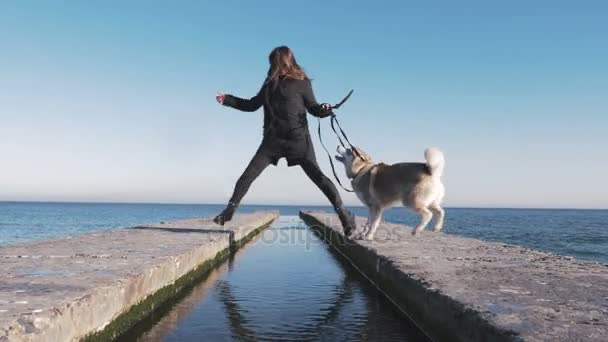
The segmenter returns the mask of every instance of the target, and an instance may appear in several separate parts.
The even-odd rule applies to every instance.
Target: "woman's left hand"
[[[332,108],[332,106],[331,105],[327,103],[323,103],[322,105],[321,103],[321,108],[323,113],[325,114],[326,113],[331,112]]]

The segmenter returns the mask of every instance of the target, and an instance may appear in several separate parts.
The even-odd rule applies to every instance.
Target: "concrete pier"
[[[0,247],[0,341],[54,341],[109,340],[123,332],[143,318],[161,303],[171,298],[205,274],[209,269],[225,260],[231,253],[272,223],[278,216],[278,212],[259,212],[251,214],[236,215],[233,221],[221,227],[206,219],[193,219],[85,234],[76,237]]]
[[[358,269],[434,340],[447,341],[608,341],[608,266],[595,263],[581,263],[570,257],[565,257],[512,245],[488,242],[425,230],[420,236],[411,236],[411,228],[401,225],[382,223],[378,229],[375,241],[354,241],[345,239],[337,217],[326,213],[302,212],[300,217]],[[367,219],[356,218],[360,230]]]

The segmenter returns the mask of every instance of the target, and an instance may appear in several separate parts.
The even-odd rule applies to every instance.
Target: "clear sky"
[[[4,1],[0,4],[0,200],[117,201],[142,202],[224,203],[230,195],[233,185],[261,141],[262,112],[245,113],[218,106],[213,99],[218,90],[248,98],[256,93],[267,70],[267,55],[274,46],[285,44],[291,47],[313,81],[318,100],[335,103],[352,87],[356,92],[338,114],[351,139],[380,162],[422,161],[425,146],[439,146],[446,154],[446,206],[608,208],[608,1],[519,0],[515,1],[148,1]],[[270,167],[253,186],[244,203],[293,204],[327,204],[325,198],[297,167],[287,168],[283,159],[277,168]],[[316,136],[316,119],[309,119],[319,161],[327,175],[332,173]],[[325,120],[324,134],[332,148],[336,145]],[[343,193],[348,204],[358,203],[354,196]]]

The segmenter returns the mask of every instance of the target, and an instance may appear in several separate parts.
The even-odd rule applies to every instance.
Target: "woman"
[[[232,196],[227,206],[213,221],[221,225],[231,220],[235,210],[253,182],[269,164],[277,165],[279,159],[285,157],[289,166],[299,165],[310,179],[314,182],[330,201],[339,217],[343,227],[345,235],[349,236],[355,228],[354,216],[345,208],[338,192],[331,180],[323,174],[317,163],[308,127],[306,112],[321,118],[333,115],[331,105],[317,103],[311,87],[311,82],[298,64],[291,50],[285,46],[274,48],[269,56],[270,66],[266,80],[255,97],[247,100],[230,95],[218,94],[217,101],[221,104],[243,111],[253,112],[264,106],[264,132],[262,142],[253,158],[237,182]]]

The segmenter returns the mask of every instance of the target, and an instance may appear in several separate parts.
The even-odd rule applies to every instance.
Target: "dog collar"
[[[353,184],[358,182],[360,177],[367,172],[371,170],[377,166],[377,164],[373,164],[366,166],[361,169],[356,173],[351,182]]]

